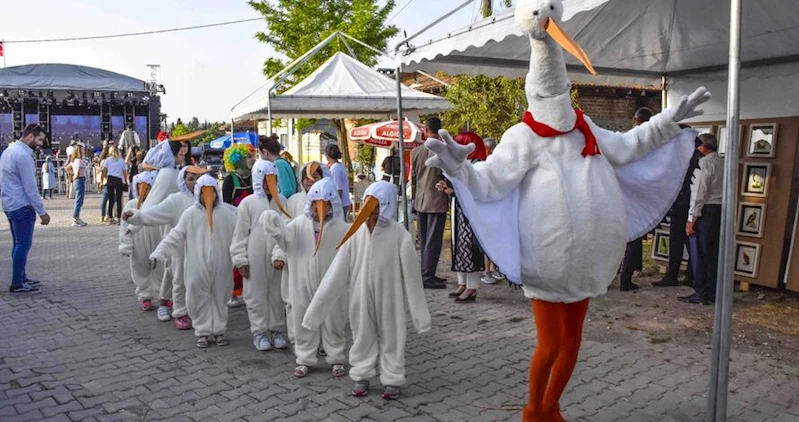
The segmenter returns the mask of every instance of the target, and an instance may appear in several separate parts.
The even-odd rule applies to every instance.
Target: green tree
[[[474,77],[464,76],[458,76],[453,84],[447,89],[446,96],[453,108],[444,114],[444,122],[447,129],[454,133],[469,124],[470,129],[484,137],[489,136],[499,139],[504,132],[513,125],[521,121],[521,116],[526,106],[526,100],[523,78],[509,79],[501,76],[493,78],[483,75],[478,75]]]
[[[266,58],[263,67],[263,73],[268,77],[274,75],[284,68],[288,62],[299,57],[336,31],[340,31],[347,34],[381,50],[386,50],[388,41],[399,32],[395,26],[386,24],[387,17],[395,6],[395,0],[388,0],[381,6],[377,0],[249,0],[247,4],[263,15],[267,25],[267,31],[255,33],[256,39],[271,46],[275,51],[289,60],[276,57]],[[315,70],[336,52],[341,51],[349,53],[342,42],[331,42],[304,65],[288,80],[282,85],[281,90],[288,89],[295,83],[303,79]],[[346,130],[343,119],[332,120],[337,129],[338,141],[343,153],[343,164],[351,171],[351,167]],[[350,42],[357,60],[373,67],[376,63],[377,53]]]
[[[225,132],[220,128],[224,125],[220,123],[211,124],[206,133],[196,139],[191,141],[192,146],[199,146],[197,145],[208,143],[220,137],[225,135]]]
[[[189,131],[190,132],[194,132],[200,130],[201,125],[199,120],[197,117],[193,117],[190,121],[186,126]]]
[[[178,123],[175,126],[174,130],[172,130],[171,135],[172,138],[184,135],[190,132],[186,126],[179,120],[178,119]]]

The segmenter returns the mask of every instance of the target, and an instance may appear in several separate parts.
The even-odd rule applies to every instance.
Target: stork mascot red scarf
[[[429,139],[424,145],[435,154],[425,164],[441,168],[452,183],[461,205],[487,254],[512,281],[522,285],[526,297],[531,299],[538,341],[529,369],[529,400],[523,411],[523,421],[564,421],[558,402],[574,370],[582,336],[582,330],[590,299],[604,294],[619,268],[626,242],[646,234],[662,219],[678,194],[694,148],[695,132],[680,129],[677,122],[703,114],[696,107],[711,97],[702,87],[642,125],[622,134],[601,129],[572,105],[563,49],[578,58],[595,75],[592,64],[580,46],[559,27],[563,13],[562,0],[518,0],[514,19],[528,36],[531,48],[530,64],[525,87],[528,107],[522,122],[506,130],[493,154],[485,162],[472,164],[465,159],[475,147],[458,145],[446,131],[439,132],[443,140]]]

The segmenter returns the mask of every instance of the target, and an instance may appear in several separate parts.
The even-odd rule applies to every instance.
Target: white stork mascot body
[[[523,412],[524,421],[563,421],[558,403],[574,369],[582,335],[582,327],[590,299],[604,294],[618,270],[627,241],[641,236],[653,228],[667,212],[677,195],[694,149],[695,132],[678,128],[677,121],[703,114],[696,107],[711,97],[703,87],[643,124],[625,133],[611,132],[598,127],[571,104],[569,82],[561,46],[573,54],[593,73],[593,67],[582,49],[557,26],[563,15],[562,0],[518,0],[515,13],[516,22],[528,34],[531,46],[530,68],[526,79],[527,111],[522,122],[506,131],[494,153],[483,163],[471,164],[465,159],[474,147],[457,145],[446,131],[441,131],[442,140],[430,139],[424,145],[435,154],[426,164],[441,168],[452,182],[464,212],[470,220],[483,248],[511,280],[522,285],[526,296],[531,299],[538,340],[529,371],[529,401]]]

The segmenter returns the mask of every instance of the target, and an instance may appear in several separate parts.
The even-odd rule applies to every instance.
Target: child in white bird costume
[[[194,205],[194,188],[197,178],[208,172],[208,170],[193,166],[187,166],[180,170],[177,177],[177,183],[179,191],[170,195],[164,200],[158,204],[141,210],[132,209],[123,213],[122,220],[137,227],[154,227],[167,226],[172,227],[176,226],[184,211]],[[185,298],[184,263],[184,248],[178,248],[171,259],[172,285],[172,295],[174,304],[171,316],[167,313],[165,318],[159,314],[159,320],[168,321],[170,317],[175,319],[175,327],[179,330],[187,330],[191,328],[191,322],[187,315]],[[159,313],[163,310],[159,307]]]
[[[150,149],[145,156],[142,166],[145,170],[158,170],[158,175],[147,198],[140,208],[143,210],[160,204],[170,195],[179,191],[178,182],[178,168],[182,165],[189,150],[189,144],[185,142],[175,142],[167,140]],[[172,305],[173,275],[172,260],[163,263],[164,271],[160,285],[158,313],[159,320],[164,321],[171,319],[170,312]],[[167,223],[160,226],[161,239],[167,235],[172,226]]]
[[[212,336],[218,346],[228,345],[228,341],[224,336],[228,318],[228,308],[225,303],[232,293],[232,263],[229,253],[236,221],[236,215],[223,205],[219,185],[214,178],[206,174],[197,179],[194,191],[194,205],[183,212],[177,224],[161,242],[150,257],[154,264],[162,262],[172,256],[179,248],[185,248],[185,260],[184,264],[186,287],[186,303],[189,316],[192,320],[198,347],[205,348]]]
[[[161,240],[161,232],[159,227],[141,227],[132,225],[126,221],[121,221],[119,232],[119,245],[118,249],[121,255],[130,257],[131,278],[136,288],[136,295],[143,311],[153,311],[155,307],[152,302],[159,293],[164,272],[164,265],[159,265],[154,268],[150,265],[149,255],[155,248]],[[151,192],[157,176],[158,171],[146,171],[136,175],[133,179],[132,188],[136,196],[125,205],[123,214],[140,208]]]
[[[570,88],[561,46],[581,60],[593,74],[593,68],[585,53],[558,25],[564,13],[561,0],[519,0],[515,12],[516,21],[528,35],[531,47],[530,67],[526,80],[528,107],[522,122],[506,131],[494,153],[483,163],[471,164],[465,160],[474,147],[457,145],[446,131],[441,131],[442,140],[428,140],[425,146],[435,153],[426,165],[440,167],[451,181],[464,211],[489,257],[505,272],[509,279],[523,285],[525,296],[531,299],[538,336],[538,344],[529,371],[529,401],[523,412],[524,421],[562,421],[558,401],[568,382],[575,366],[589,299],[604,294],[617,271],[627,241],[644,235],[661,220],[678,194],[684,173],[692,156],[695,133],[681,130],[677,122],[703,114],[695,108],[710,98],[709,92],[701,88],[643,124],[625,133],[614,133],[598,127],[586,116],[571,107]]]
[[[383,398],[391,400],[398,398],[401,386],[405,383],[406,302],[409,309],[413,325],[420,334],[430,330],[431,320],[424,294],[420,264],[412,237],[402,226],[393,220],[398,189],[390,182],[380,181],[371,185],[365,193],[364,204],[358,216],[341,242],[339,251],[322,280],[303,318],[302,326],[310,330],[317,330],[338,306],[341,295],[348,295],[349,320],[354,343],[350,350],[350,378],[356,382],[351,394],[355,396],[367,396],[369,385],[368,380],[376,375],[378,364],[380,380],[384,387]]]
[[[349,227],[344,221],[343,208],[335,185],[331,179],[327,178],[314,183],[306,196],[306,204],[303,213],[286,225],[280,215],[273,211],[266,211],[262,217],[264,231],[276,241],[279,249],[284,253],[288,268],[289,279],[287,289],[284,295],[289,303],[292,315],[288,320],[294,322],[296,365],[294,373],[297,378],[307,376],[310,366],[316,365],[320,340],[326,352],[326,362],[332,366],[332,376],[339,377],[346,375],[345,356],[347,313],[347,296],[342,293],[320,327],[313,330],[306,329],[301,324],[306,311],[323,278],[337,253],[336,247],[344,237]],[[277,267],[283,267],[284,261],[276,260]]]
[[[283,334],[286,322],[285,307],[281,290],[281,272],[272,267],[271,254],[276,244],[274,240],[263,232],[260,219],[263,212],[270,209],[283,213],[284,217],[289,217],[282,204],[286,203],[286,199],[278,193],[278,173],[274,163],[264,160],[256,160],[252,169],[253,194],[243,199],[238,205],[236,224],[232,243],[229,249],[233,264],[243,278],[243,297],[247,308],[254,347],[260,351],[288,348],[288,343]]]

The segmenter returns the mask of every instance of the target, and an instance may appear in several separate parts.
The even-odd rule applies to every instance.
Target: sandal
[[[367,381],[356,381],[354,387],[352,391],[352,395],[358,397],[363,397],[367,395],[368,395],[369,386],[369,382]]]
[[[337,378],[346,375],[346,369],[344,365],[342,364],[334,364],[332,367],[332,375]]]
[[[202,336],[197,339],[197,347],[200,348],[207,348],[209,343],[208,342],[208,337],[206,336]]]
[[[400,394],[400,389],[399,387],[389,386],[385,386],[384,389],[382,396],[385,400],[397,400]]]
[[[309,367],[305,365],[299,365],[293,370],[293,375],[298,378],[302,378],[308,375],[309,371]]]
[[[229,344],[229,341],[224,337],[225,336],[221,334],[215,336],[215,342],[217,346],[225,346]]]
[[[464,286],[459,286],[459,287],[456,291],[449,293],[448,297],[454,298],[459,297],[466,289],[466,287]]]

